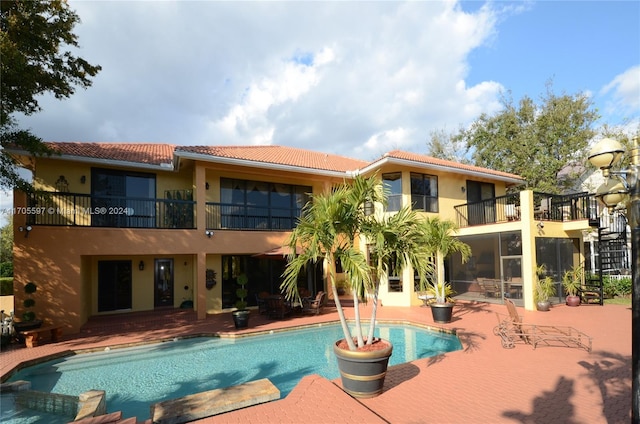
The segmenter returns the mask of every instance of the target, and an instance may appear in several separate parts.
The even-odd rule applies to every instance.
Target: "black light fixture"
[[[25,226],[27,227],[20,226],[19,229],[20,232],[25,232],[25,238],[27,238],[32,230],[32,226],[30,225]]]
[[[140,271],[143,271],[145,266],[144,261],[141,260],[139,263],[138,267]]]
[[[466,188],[463,186],[461,186],[461,192],[464,193],[466,192]]]
[[[633,138],[630,151],[631,163],[627,169],[619,171],[611,170],[620,160],[626,149],[616,140],[606,138],[597,143],[592,149],[588,158],[593,165],[601,169],[605,182],[597,190],[596,195],[611,212],[620,202],[626,201],[626,218],[631,229],[632,283],[632,334],[631,338],[632,354],[632,413],[631,422],[640,423],[640,250],[640,144],[637,136]]]
[[[209,190],[210,186],[208,182],[205,182],[205,189],[208,190]]]
[[[86,176],[84,175],[82,175],[80,179],[81,184],[85,184],[86,182]]]

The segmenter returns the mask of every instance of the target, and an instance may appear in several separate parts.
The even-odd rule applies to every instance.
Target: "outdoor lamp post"
[[[633,140],[631,152],[631,164],[628,169],[620,171],[612,171],[611,169],[621,159],[624,149],[620,143],[614,140],[605,138],[594,146],[589,155],[589,161],[595,166],[601,169],[603,174],[607,179],[603,185],[599,187],[596,194],[610,210],[625,198],[627,193],[630,197],[627,203],[627,218],[631,231],[632,261],[632,424],[640,423],[640,253],[639,249],[640,239],[640,148],[637,135]]]

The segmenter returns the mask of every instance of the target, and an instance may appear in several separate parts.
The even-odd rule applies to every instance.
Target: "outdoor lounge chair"
[[[315,298],[309,298],[303,299],[303,312],[308,313],[319,315],[322,311],[325,301],[326,293],[323,291],[319,291]]]
[[[507,316],[497,313],[498,320],[499,324],[494,328],[494,334],[500,336],[502,340],[502,346],[505,348],[514,348],[516,342],[521,342],[532,345],[534,349],[540,344],[551,346],[576,347],[585,349],[590,353],[592,349],[592,341],[591,337],[572,327],[562,326],[546,325],[524,324],[512,300],[505,299],[505,304],[509,313]]]

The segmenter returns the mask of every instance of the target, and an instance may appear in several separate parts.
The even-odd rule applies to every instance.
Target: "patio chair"
[[[542,198],[540,201],[540,206],[535,208],[534,213],[534,218],[537,219],[549,219],[550,215],[551,198]]]
[[[270,296],[268,292],[263,291],[258,294],[255,295],[259,311],[259,314],[266,314],[268,311],[266,302],[266,298]]]
[[[514,204],[506,204],[505,207],[505,215],[508,221],[513,221],[519,219],[518,207]]]
[[[277,295],[275,296],[270,296],[266,299],[266,303],[267,311],[269,318],[279,319],[283,319],[293,311],[290,305],[282,295]]]
[[[493,279],[478,279],[478,283],[483,293],[486,298],[497,298],[501,297],[500,292],[500,283]]]
[[[326,293],[323,291],[319,291],[315,298],[309,298],[303,299],[303,312],[318,315],[321,313],[326,299]]]
[[[499,323],[493,330],[494,334],[501,337],[503,348],[514,348],[516,342],[521,342],[532,345],[534,349],[540,344],[549,346],[572,347],[583,348],[589,352],[592,350],[592,338],[584,333],[572,327],[564,326],[527,324],[523,323],[521,318],[518,313],[514,303],[510,299],[505,299],[505,304],[507,308],[509,315],[504,315],[496,313]]]

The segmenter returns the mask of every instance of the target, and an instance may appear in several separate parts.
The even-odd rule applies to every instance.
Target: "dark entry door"
[[[470,225],[475,225],[495,223],[495,187],[493,184],[474,181],[467,181],[468,220]]]
[[[154,283],[155,290],[154,303],[154,307],[173,306],[174,302],[174,292],[173,269],[173,259],[155,259],[155,273]]]
[[[102,312],[131,309],[132,305],[132,261],[98,261],[98,312]]]

